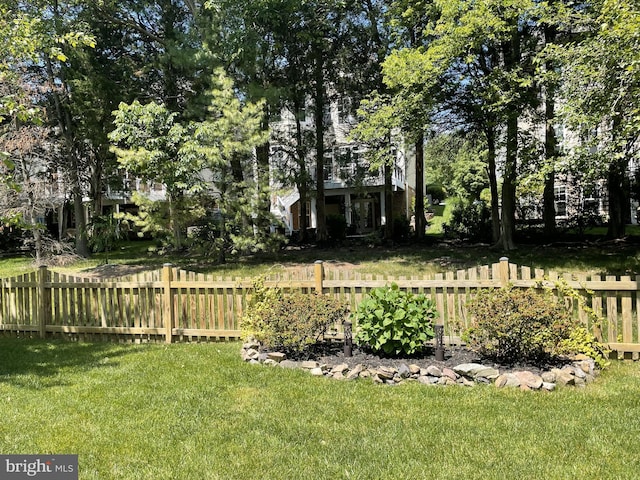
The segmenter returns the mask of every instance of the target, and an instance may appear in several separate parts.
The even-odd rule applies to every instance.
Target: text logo
[[[78,480],[78,455],[0,455],[0,479],[5,480],[43,479],[50,480]]]

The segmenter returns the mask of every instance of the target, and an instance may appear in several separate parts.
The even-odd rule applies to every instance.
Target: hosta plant
[[[352,319],[356,327],[355,342],[362,347],[390,356],[403,354],[410,355],[417,353],[425,349],[427,342],[434,337],[434,321],[436,317],[436,310],[432,301],[423,294],[415,294],[401,290],[395,283],[390,286],[372,289],[358,306],[356,312],[352,314]]]

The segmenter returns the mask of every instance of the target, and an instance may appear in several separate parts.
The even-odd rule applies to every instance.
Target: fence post
[[[323,261],[317,260],[314,265],[314,269],[315,287],[316,293],[323,294],[323,279],[324,275],[323,266]]]
[[[49,273],[46,265],[40,265],[38,271],[38,311],[39,333],[40,338],[46,338],[46,326],[49,322],[51,313],[50,304],[50,290],[47,290],[46,285],[49,279]]]
[[[165,343],[172,343],[172,331],[174,320],[171,285],[172,279],[172,265],[169,263],[165,263],[162,268],[163,301],[163,316],[165,328]]]
[[[503,287],[507,287],[509,282],[509,259],[506,257],[500,257],[500,265],[499,270],[501,286]]]

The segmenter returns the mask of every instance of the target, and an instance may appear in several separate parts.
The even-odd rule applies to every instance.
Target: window
[[[561,217],[567,217],[567,191],[566,186],[562,185],[554,187],[554,200],[555,204],[556,216]]]

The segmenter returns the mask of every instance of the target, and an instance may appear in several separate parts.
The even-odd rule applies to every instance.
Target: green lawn
[[[375,385],[369,381],[343,382],[312,377],[304,372],[242,364],[237,343],[153,345],[84,344],[1,338],[0,343],[0,450],[5,454],[70,453],[79,455],[80,479],[413,479],[633,479],[640,469],[640,446],[636,438],[640,425],[640,366],[636,363],[616,363],[587,389],[564,388],[552,393],[499,390],[489,386],[440,388],[411,384],[394,387]]]
[[[151,269],[160,268],[163,263],[170,263],[185,269],[218,276],[253,277],[280,269],[312,264],[317,260],[322,260],[341,268],[355,269],[365,274],[399,276],[420,276],[424,274],[448,272],[497,262],[502,256],[507,255],[511,262],[535,268],[550,269],[560,273],[568,272],[604,275],[636,275],[640,270],[640,242],[634,241],[623,243],[608,242],[562,245],[519,245],[517,249],[508,253],[484,245],[456,246],[438,242],[439,236],[429,236],[425,244],[416,244],[372,247],[367,245],[344,246],[339,248],[300,248],[293,245],[278,252],[228,260],[226,264],[216,264],[209,259],[192,253],[164,255],[148,251],[154,242],[144,241],[125,242],[116,251],[109,254],[109,263],[141,266]],[[33,259],[29,257],[0,259],[0,279],[35,269]],[[69,272],[85,272],[105,263],[105,254],[97,254],[92,257],[55,270]],[[444,216],[444,207],[440,206],[441,212]]]

